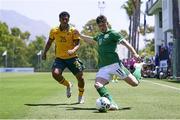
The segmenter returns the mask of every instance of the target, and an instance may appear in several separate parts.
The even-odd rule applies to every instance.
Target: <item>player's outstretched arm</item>
[[[80,35],[81,39],[82,39],[87,43],[91,44],[95,44],[97,42],[93,40],[93,37],[88,36],[81,34]]]
[[[132,46],[132,45],[128,43],[130,42],[126,42],[128,41],[124,39],[121,43],[123,43],[121,44],[128,48],[128,50],[130,50],[133,54],[134,57],[138,59],[140,59],[139,56],[135,50]]]
[[[75,32],[75,34],[79,35],[81,39],[82,39],[87,43],[91,44],[95,44],[97,42],[92,39],[94,38],[83,34],[80,34],[78,30],[73,31]]]

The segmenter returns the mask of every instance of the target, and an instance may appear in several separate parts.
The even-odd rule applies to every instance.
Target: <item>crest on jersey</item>
[[[109,34],[105,34],[104,37],[104,38],[108,38],[109,36]]]

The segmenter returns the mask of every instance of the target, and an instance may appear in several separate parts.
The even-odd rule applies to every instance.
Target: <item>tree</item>
[[[144,56],[142,55],[146,54],[146,57],[150,57],[155,55],[155,51],[154,47],[155,49],[154,42],[155,41],[153,38],[152,40],[148,40],[149,42],[148,44],[147,42],[146,48],[142,50],[139,51],[140,56]]]
[[[38,64],[38,60],[40,56],[36,55],[39,54],[37,53],[44,49],[45,43],[45,39],[47,39],[43,36],[36,36],[36,39],[29,43],[27,50],[28,51],[28,55],[29,59],[28,62],[31,63],[31,67],[34,67],[36,71],[38,68],[39,70],[40,65]],[[43,63],[39,63],[41,64],[41,70],[44,69],[44,65]],[[51,52],[51,55],[55,54],[53,53],[55,52]],[[49,68],[46,68],[49,70],[50,69],[50,66],[48,66]],[[45,61],[41,61],[39,62],[43,62]],[[49,57],[49,54],[48,55]]]
[[[0,56],[2,56],[3,52],[6,51],[7,51],[7,47],[6,46],[8,45],[6,41],[7,37],[9,34],[8,25],[5,23],[0,22]],[[2,57],[0,57],[0,67],[4,67],[4,63],[3,65],[4,61],[4,58]]]
[[[0,38],[1,39],[0,43],[2,46],[2,51],[7,50],[7,54],[8,60],[7,58],[8,67],[22,67],[29,66],[29,63],[27,62],[28,57],[26,53],[27,52],[26,49],[27,48],[26,44],[23,40],[18,37],[14,36],[10,34],[2,34]],[[2,64],[1,65],[2,67]]]
[[[0,37],[3,35],[9,35],[9,30],[7,29],[9,29],[7,24],[6,23],[2,23],[0,20]]]
[[[146,39],[145,43],[146,41],[146,44],[145,48],[139,51],[139,54],[142,55],[145,53],[147,57],[154,56],[155,55],[155,51],[154,47],[155,47],[154,43],[154,39]],[[146,25],[146,31],[143,30],[145,30],[144,27],[145,26],[141,24],[140,27],[140,34],[142,35],[146,35],[143,33],[147,32],[145,33],[148,34],[155,32],[154,31],[154,27],[152,26],[147,25],[147,27]]]
[[[36,71],[38,67],[37,54],[41,49],[42,51],[45,45],[45,39],[47,39],[43,36],[36,36],[36,39],[31,41],[32,42],[28,41],[30,36],[30,33],[27,31],[22,33],[20,29],[16,27],[14,28],[10,28],[10,32],[8,26],[6,23],[4,23],[0,22],[0,52],[1,56],[2,54],[6,49],[7,53],[7,60],[8,66],[6,67],[34,67]],[[51,47],[48,53],[48,57],[46,61],[42,61],[41,64],[41,70],[46,71],[50,71],[51,69],[51,65],[54,59],[54,49],[55,48]],[[4,67],[3,63],[4,63],[3,57],[0,57],[0,67]],[[27,42],[30,42],[28,45]]]
[[[23,40],[18,37],[13,36],[9,38],[11,39],[9,40],[13,41],[11,43],[11,47],[9,49],[9,54],[10,52],[9,58],[9,62],[11,66],[9,67],[29,67],[30,65],[28,62],[28,53],[26,44]]]
[[[81,44],[81,46],[79,50],[78,49],[78,54],[79,56],[82,60],[86,67],[87,68],[89,69],[93,69],[97,68],[98,59],[97,46],[87,44],[82,41]],[[99,32],[98,27],[95,20],[93,18],[92,20],[88,21],[83,28],[84,29],[80,32],[82,33],[89,36],[94,36],[98,34]],[[110,24],[109,27],[111,27]]]
[[[138,52],[139,48],[139,37],[138,28],[140,24],[140,15],[141,9],[140,11],[141,4],[141,0],[129,0],[124,4],[123,4],[122,8],[124,8],[128,16],[130,21],[129,26],[129,43],[134,47],[137,52]],[[129,51],[128,53],[128,57],[131,57],[131,55]],[[137,35],[138,32],[138,37]]]
[[[179,21],[180,23],[179,16],[179,7],[178,0],[172,0],[173,8],[173,28],[174,42],[174,46],[173,55],[174,53],[173,57],[174,55],[173,60],[173,76],[178,80],[180,80],[180,67],[179,63],[180,59],[180,25]]]
[[[144,25],[141,24],[140,27],[140,33],[141,35],[145,35],[145,32],[148,34],[152,33],[153,31],[154,33],[154,26],[152,26],[146,25],[146,32],[145,30],[144,32],[145,28],[144,30]]]
[[[132,34],[132,21],[133,15],[132,17],[133,13],[133,4],[132,0],[128,0],[125,4],[122,5],[122,7],[126,12],[127,16],[128,14],[129,22],[129,35],[128,39],[130,44],[132,44],[131,36]],[[130,51],[128,51],[128,57],[130,57]]]
[[[120,34],[123,35],[123,36],[126,40],[130,39],[127,37],[129,37],[127,31],[126,30],[122,30],[121,29]]]
[[[0,47],[1,45],[0,49],[0,53],[5,52],[3,51],[7,50],[7,55],[8,59],[7,60],[8,66],[6,67],[12,67],[23,66],[27,66],[29,65],[27,61],[26,48],[27,47],[24,41],[23,41],[18,37],[16,37],[20,35],[20,33],[21,33],[19,28],[13,28],[11,29],[13,34],[10,34],[8,27],[6,23],[1,23],[0,21]],[[3,66],[3,59],[4,58],[0,57],[0,66]]]
[[[20,37],[21,33],[21,30],[19,28],[15,27],[14,27],[12,28],[11,29],[11,33],[13,36]]]
[[[25,32],[20,34],[20,38],[23,40],[24,40],[28,41],[31,34],[27,31]]]
[[[137,32],[139,35],[138,30],[138,28],[140,24],[140,18],[141,8],[140,10],[141,6],[141,0],[132,0],[133,6],[133,21],[132,36],[132,45],[136,50],[138,53],[139,47],[138,49],[139,45],[139,36],[137,40]]]

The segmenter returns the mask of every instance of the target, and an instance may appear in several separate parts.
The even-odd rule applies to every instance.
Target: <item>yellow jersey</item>
[[[76,46],[75,43],[77,40],[78,38],[80,41],[80,36],[76,34],[75,34],[74,30],[76,29],[74,28],[71,25],[67,31],[61,31],[59,28],[59,27],[52,28],[50,32],[49,37],[50,39],[54,40],[55,46],[55,56],[62,59],[67,59],[72,58],[77,56],[77,54],[75,53],[71,55],[69,55],[67,51],[72,49]]]

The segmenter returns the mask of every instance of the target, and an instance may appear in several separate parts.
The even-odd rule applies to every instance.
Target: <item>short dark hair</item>
[[[96,18],[96,22],[97,24],[102,23],[103,23],[107,22],[107,18],[103,15],[101,15]]]
[[[64,11],[59,14],[59,18],[61,18],[65,16],[69,16],[67,17],[70,18],[70,14],[68,12]]]

